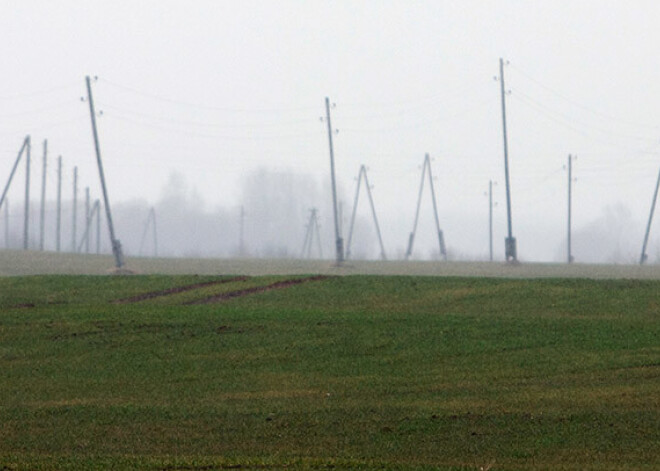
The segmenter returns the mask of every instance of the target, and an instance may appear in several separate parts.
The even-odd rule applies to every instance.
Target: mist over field
[[[335,259],[334,226],[329,182],[288,171],[261,168],[244,176],[240,183],[242,207],[208,203],[182,174],[172,173],[154,204],[142,198],[116,202],[112,207],[115,229],[126,256],[208,258],[306,258],[303,247],[312,207],[318,210],[320,252],[315,234],[311,249],[311,258]],[[638,264],[644,223],[624,204],[607,207],[589,221],[573,226],[572,249],[576,263]],[[440,198],[440,223],[446,240],[448,261],[485,261],[489,258],[487,216],[483,208],[470,212],[448,212],[443,210]],[[409,198],[412,204],[408,211],[395,211],[379,205],[379,197],[384,188],[374,185],[372,192],[388,260],[403,260],[413,222],[416,199]],[[539,234],[555,234],[558,229],[550,224],[546,226],[521,227],[518,238],[522,261],[566,262],[566,238],[559,244],[553,244]],[[350,249],[352,260],[379,260],[380,249],[366,193],[361,189]],[[423,194],[412,260],[441,260],[429,195]],[[0,213],[0,246],[15,249],[23,248],[23,203],[10,203],[9,218],[4,217],[4,208]],[[352,188],[339,187],[341,229],[346,249],[355,194],[355,181]],[[72,252],[72,199],[63,199],[61,225],[61,251]],[[44,249],[55,251],[56,207],[54,201],[48,201],[45,214]],[[79,188],[75,247],[84,253],[85,213],[84,191]],[[40,240],[39,201],[31,200],[29,249],[38,249]],[[101,208],[100,253],[110,253],[105,211]],[[650,263],[660,262],[660,239],[652,234],[647,251]],[[90,230],[89,253],[96,253],[96,219],[92,219]],[[502,259],[498,256],[503,236],[494,232],[495,261]],[[152,207],[156,216],[156,242],[153,235],[154,225],[148,219]],[[241,224],[243,224],[243,236],[241,248]],[[9,230],[4,229],[9,220]]]

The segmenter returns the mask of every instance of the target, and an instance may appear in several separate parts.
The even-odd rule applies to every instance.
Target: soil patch
[[[235,277],[216,280],[175,287],[163,290],[146,293],[127,298],[111,301],[116,304],[123,304],[134,303],[155,298],[184,292],[210,286],[224,284],[234,282],[246,281],[249,277],[243,276]]]
[[[233,291],[212,296],[198,300],[190,301],[182,304],[187,305],[192,305],[216,303],[235,298],[246,296],[252,294],[259,293],[276,289],[281,289],[311,281],[319,281],[327,278],[329,276],[321,275],[309,277],[285,280],[280,281],[267,285],[248,288],[246,289]]]

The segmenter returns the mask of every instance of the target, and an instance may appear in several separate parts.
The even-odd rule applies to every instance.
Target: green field
[[[291,275],[246,278],[152,275],[127,277],[87,276],[0,277],[0,469],[148,469],[179,470],[243,469],[515,469],[632,470],[660,468],[660,280],[525,279],[392,276],[334,276],[317,279]]]

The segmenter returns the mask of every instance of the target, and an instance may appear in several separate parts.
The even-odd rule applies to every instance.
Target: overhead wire
[[[152,93],[139,90],[135,88],[126,86],[103,78],[98,78],[98,81],[105,83],[120,90],[122,90],[158,101],[192,108],[209,110],[233,113],[278,113],[295,111],[314,110],[318,110],[320,106],[292,107],[264,108],[230,108],[190,102],[166,97]]]
[[[461,116],[464,116],[478,109],[484,108],[490,101],[490,99],[479,102],[479,103],[472,107],[467,108],[435,118],[423,120],[418,120],[417,122],[409,124],[396,124],[389,126],[373,128],[361,128],[341,127],[341,131],[356,133],[375,133],[388,132],[394,130],[400,130],[417,129],[448,121],[453,120]]]
[[[650,125],[647,123],[641,123],[629,121],[594,109],[568,97],[564,94],[553,89],[523,71],[512,64],[508,65],[527,79],[570,104],[602,118],[615,121],[619,124],[624,124],[637,127],[645,127],[651,129],[660,130],[660,125]]]
[[[213,134],[209,133],[193,132],[177,127],[170,127],[160,124],[149,123],[139,119],[135,119],[131,117],[123,116],[119,113],[110,112],[112,113],[104,113],[108,118],[127,122],[156,130],[160,132],[165,132],[169,133],[174,132],[181,135],[186,135],[192,137],[207,139],[215,139],[239,141],[254,140],[267,140],[290,139],[304,138],[317,135],[312,133],[286,135],[282,134],[268,136],[262,135],[246,135],[242,136],[222,134]]]
[[[610,147],[614,147],[618,149],[630,153],[637,154],[642,150],[639,148],[634,148],[629,145],[623,144],[615,140],[605,138],[601,136],[594,135],[593,131],[581,129],[571,124],[570,120],[563,117],[559,114],[560,118],[554,115],[558,114],[550,111],[545,107],[538,105],[533,99],[531,100],[523,94],[519,93],[513,93],[512,97],[521,103],[534,110],[546,119],[567,129],[591,141]],[[653,142],[654,138],[638,136],[621,135],[615,132],[609,132],[603,129],[599,129],[598,133],[608,136],[620,137],[620,138],[646,142]]]
[[[70,106],[77,101],[72,99],[66,99],[68,100],[58,102],[53,104],[32,109],[0,114],[0,119],[9,118],[14,118],[19,116],[23,116],[33,114],[40,114],[46,112],[65,108]]]
[[[226,123],[203,121],[191,121],[160,116],[131,110],[126,108],[108,104],[103,101],[99,101],[99,108],[104,110],[109,109],[132,115],[144,119],[149,119],[177,125],[193,126],[198,127],[229,128],[248,128],[271,127],[281,127],[296,124],[316,122],[318,120],[310,118],[286,121],[278,121],[243,123],[238,124],[234,122],[230,124]]]
[[[580,120],[570,117],[563,113],[554,110],[517,89],[512,89],[512,98],[520,99],[529,106],[535,108],[541,113],[549,116],[555,118],[556,122],[560,123],[577,132],[584,132],[568,123],[575,122],[587,128],[590,128],[597,132],[610,136],[612,135],[627,139],[648,142],[655,139],[647,136],[631,135],[611,131],[613,130],[590,125]]]
[[[40,90],[23,93],[20,93],[12,95],[0,95],[0,100],[12,100],[29,98],[46,95],[65,90],[70,90],[74,88],[80,88],[80,85],[71,83],[67,83],[69,84],[65,84]]]

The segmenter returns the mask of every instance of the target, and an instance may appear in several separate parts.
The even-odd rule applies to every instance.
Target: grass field
[[[140,274],[154,274],[241,275],[259,276],[268,275],[302,275],[312,273],[342,276],[347,275],[402,275],[474,277],[537,278],[641,279],[651,279],[660,280],[660,264],[632,265],[613,265],[550,263],[523,263],[511,265],[502,262],[424,261],[349,261],[338,267],[331,260],[263,259],[237,258],[232,259],[146,258],[127,257],[126,267]],[[114,266],[114,258],[109,255],[92,255],[15,250],[0,250],[0,276],[42,275],[47,274],[77,274],[100,275],[107,274]]]
[[[493,470],[516,469],[626,470],[659,469],[660,461],[660,282],[647,280],[523,279],[368,276],[309,278],[302,276],[237,277],[191,276],[41,276],[0,278],[0,469],[388,469]]]

